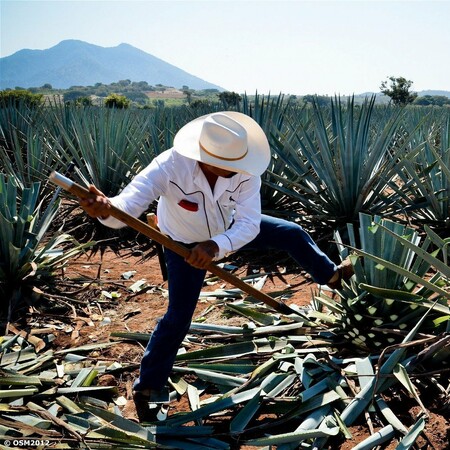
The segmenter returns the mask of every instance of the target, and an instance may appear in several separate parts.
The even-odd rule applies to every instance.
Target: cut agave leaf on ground
[[[395,436],[394,428],[390,425],[388,425],[383,428],[372,435],[355,446],[352,450],[372,450],[382,444],[388,441]]]
[[[108,423],[119,429],[129,432],[146,440],[153,441],[154,439],[154,434],[150,430],[135,422],[124,418],[104,409],[96,407],[92,405],[86,404],[80,404],[79,407],[89,412],[102,419]]]
[[[16,415],[12,416],[6,415],[4,417],[24,424],[30,426],[45,430],[50,429],[51,425],[52,427],[52,422],[48,420],[46,420],[36,417],[32,415]]]
[[[11,389],[3,390],[5,389],[0,390],[0,398],[13,398],[33,395],[38,392],[38,389],[35,387],[31,388],[19,389]]]
[[[299,444],[303,441],[307,439],[322,437],[334,436],[339,433],[339,427],[333,427],[328,429],[306,430],[301,430],[293,432],[270,436],[269,437],[249,440],[244,443],[247,445],[261,446],[266,445],[278,445],[286,443],[296,442]]]
[[[234,358],[249,354],[256,353],[256,347],[254,342],[250,341],[244,341],[246,342],[218,346],[207,348],[203,350],[198,350],[178,355],[176,359],[178,361],[185,361],[198,360],[203,361],[207,359],[220,359],[233,357]]]
[[[209,363],[200,364],[190,363],[189,367],[219,372],[227,374],[233,374],[242,375],[249,374],[255,369],[255,365],[250,363],[245,364],[238,361],[231,363],[230,362],[224,363],[215,363],[207,364]]]
[[[232,434],[242,432],[246,428],[248,424],[253,418],[260,407],[261,395],[261,391],[258,390],[255,394],[253,398],[245,405],[233,419],[230,423],[230,431]]]
[[[247,318],[256,322],[261,325],[272,325],[274,322],[274,316],[269,314],[264,314],[254,309],[234,304],[227,304],[226,307],[231,310]]]
[[[202,291],[199,296],[199,298],[203,298],[214,297],[222,299],[225,298],[240,298],[242,295],[242,291],[238,289],[235,290],[231,289],[217,289],[219,290],[211,291]]]
[[[375,375],[372,364],[369,358],[365,358],[363,359],[358,359],[356,362],[356,368],[359,382],[361,389],[371,382]]]
[[[167,423],[170,426],[174,426],[204,418],[214,413],[251,400],[260,391],[259,387],[245,391],[243,391],[229,397],[223,397],[195,411],[184,414],[177,414],[172,417],[169,416]]]
[[[94,368],[82,368],[76,377],[71,384],[72,388],[84,386],[85,387],[90,386],[90,385],[97,375],[99,371],[92,369]]]
[[[196,331],[204,333],[219,333],[232,335],[239,334],[243,334],[249,330],[243,327],[221,325],[206,323],[202,323],[192,322],[190,328],[190,332]]]
[[[286,389],[290,386],[295,382],[297,378],[297,374],[283,373],[272,373],[266,377],[261,385],[264,395],[269,398],[277,397],[282,391]]]
[[[423,431],[425,427],[425,419],[422,417],[415,423],[400,442],[396,449],[397,450],[407,450],[411,449],[416,442],[418,438]]]
[[[393,373],[400,382],[407,390],[411,396],[417,401],[425,415],[428,415],[427,411],[422,402],[417,392],[417,390],[413,384],[405,368],[402,364],[398,364],[394,369]]]
[[[40,378],[37,376],[29,376],[18,374],[12,374],[4,373],[0,375],[0,385],[21,386],[31,386],[29,385],[41,386],[42,384]]]
[[[195,373],[200,379],[219,385],[232,387],[241,386],[245,384],[247,380],[241,377],[227,375],[222,373],[214,372],[201,369],[197,369],[189,366],[187,368],[177,367],[173,368],[175,372]]]
[[[408,431],[407,429],[395,414],[382,398],[378,396],[376,399],[376,402],[384,418],[396,429],[405,435]]]

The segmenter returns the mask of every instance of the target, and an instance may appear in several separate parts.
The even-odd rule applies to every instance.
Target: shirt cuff
[[[212,238],[211,240],[213,240],[218,245],[219,249],[219,251],[215,259],[215,260],[219,260],[226,256],[229,253],[233,251],[232,244],[231,240],[226,235],[222,234],[223,235],[218,235]]]

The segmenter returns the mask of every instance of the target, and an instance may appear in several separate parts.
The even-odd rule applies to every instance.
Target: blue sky
[[[214,0],[116,1],[60,0],[52,1],[30,0],[0,0],[1,28],[0,57],[8,56],[21,49],[47,49],[66,39],[77,39],[105,47],[128,43],[205,80],[231,91],[253,93],[317,94],[344,95],[378,91],[381,82],[389,76],[402,76],[413,81],[413,90],[437,89],[450,91],[450,1],[336,0],[332,1],[272,0]]]

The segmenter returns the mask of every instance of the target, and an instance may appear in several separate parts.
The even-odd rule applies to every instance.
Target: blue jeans
[[[154,329],[141,362],[140,374],[134,385],[134,389],[140,391],[148,389],[161,390],[166,384],[176,357],[177,352],[189,329],[206,273],[206,271],[194,268],[185,262],[183,258],[170,250],[164,249],[168,275],[169,303],[167,312]],[[259,235],[251,242],[241,249],[245,250],[250,249],[257,250],[272,249],[286,251],[302,268],[308,272],[317,283],[324,284],[330,280],[337,269],[336,265],[321,251],[306,231],[297,224],[285,220],[262,215]]]

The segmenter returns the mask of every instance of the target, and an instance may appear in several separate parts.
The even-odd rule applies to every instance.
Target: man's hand
[[[99,218],[105,219],[110,216],[109,210],[111,206],[107,197],[93,185],[90,185],[88,190],[96,196],[91,198],[85,199],[79,199],[79,204],[89,216],[96,218],[101,217]]]
[[[209,240],[200,243],[191,249],[190,253],[185,260],[186,262],[199,269],[206,269],[216,255],[219,251],[219,248],[215,241]]]

